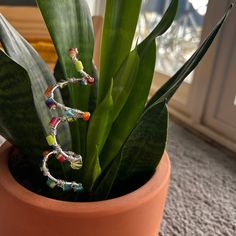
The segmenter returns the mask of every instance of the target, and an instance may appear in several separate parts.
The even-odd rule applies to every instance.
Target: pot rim
[[[94,202],[70,202],[52,199],[44,196],[39,195],[27,189],[18,183],[11,174],[8,168],[8,155],[12,146],[10,143],[6,142],[0,147],[0,186],[12,196],[16,198],[21,202],[31,207],[35,207],[47,211],[51,211],[71,214],[80,212],[80,214],[89,215],[97,214],[98,215],[107,215],[113,212],[123,212],[141,205],[145,204],[149,199],[154,197],[159,192],[168,184],[170,175],[170,168],[171,170],[170,161],[167,152],[164,153],[155,173],[152,177],[148,182],[138,189],[134,191],[123,196],[111,199]]]

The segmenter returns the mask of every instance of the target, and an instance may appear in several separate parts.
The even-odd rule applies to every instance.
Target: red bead
[[[87,76],[86,79],[88,85],[92,85],[94,83],[95,79],[93,77],[89,76]]]
[[[67,159],[61,154],[60,153],[57,157],[57,160],[62,163]]]
[[[59,118],[55,117],[52,117],[49,123],[49,124],[51,127],[55,127],[58,123],[59,122]]]

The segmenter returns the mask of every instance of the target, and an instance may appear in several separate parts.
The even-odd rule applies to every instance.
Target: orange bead
[[[45,90],[44,95],[48,97],[50,94],[53,88],[53,87],[49,85],[47,89]]]
[[[84,121],[88,121],[90,117],[90,113],[88,112],[84,112],[82,116],[82,118]]]

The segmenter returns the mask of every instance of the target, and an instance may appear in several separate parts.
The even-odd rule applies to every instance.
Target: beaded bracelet
[[[47,163],[48,159],[52,156],[56,156],[57,160],[61,163],[68,161],[72,169],[80,169],[83,164],[82,160],[82,156],[75,153],[71,151],[64,151],[58,143],[56,138],[57,134],[57,129],[59,125],[63,122],[72,122],[77,120],[81,118],[86,121],[88,121],[90,117],[90,112],[84,112],[80,110],[68,107],[62,104],[57,102],[54,98],[54,93],[57,88],[61,89],[70,84],[88,85],[92,85],[94,82],[94,78],[87,74],[83,69],[83,65],[81,61],[77,59],[78,52],[76,48],[69,49],[69,54],[75,66],[75,68],[82,76],[82,78],[69,78],[65,81],[60,82],[53,86],[48,86],[44,94],[47,98],[46,102],[45,102],[49,109],[60,109],[64,111],[64,115],[61,117],[52,117],[49,123],[51,130],[50,134],[46,138],[48,145],[53,147],[54,150],[50,152],[46,151],[43,155],[43,160],[41,170],[43,173],[43,175],[48,177],[47,183],[49,187],[53,188],[57,186],[61,188],[65,191],[74,190],[75,192],[79,192],[83,191],[83,187],[81,183],[65,181],[52,176],[48,168]]]

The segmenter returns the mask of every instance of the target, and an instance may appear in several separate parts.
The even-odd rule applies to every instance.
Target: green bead
[[[84,69],[82,62],[79,60],[78,59],[75,63],[75,67],[78,72]]]
[[[53,180],[49,179],[47,180],[47,184],[50,188],[54,189],[52,188],[55,188],[56,184]]]
[[[55,144],[55,140],[54,136],[50,135],[49,134],[46,138],[48,145],[51,146]]]

